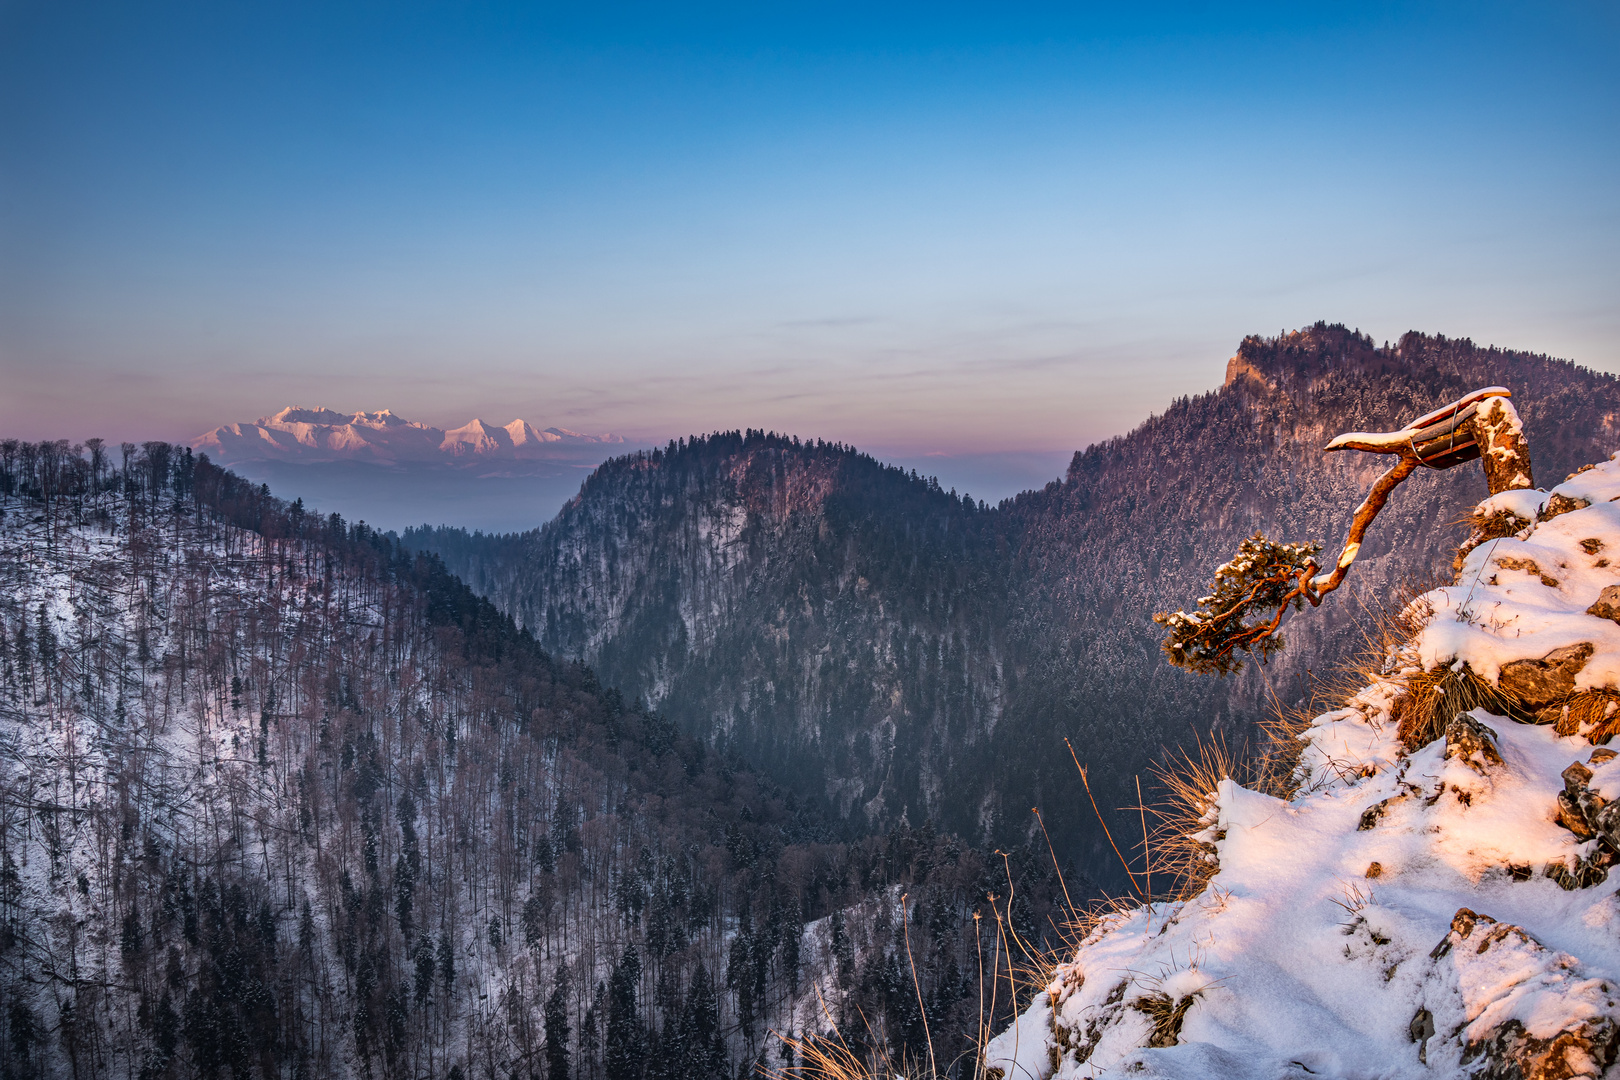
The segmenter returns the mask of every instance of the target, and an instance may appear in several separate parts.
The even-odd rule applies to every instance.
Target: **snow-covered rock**
[[[1514,535],[1485,540],[1468,554],[1455,583],[1414,600],[1415,635],[1391,655],[1384,676],[1308,727],[1291,797],[1280,799],[1223,780],[1205,833],[1219,868],[1196,896],[1111,913],[1099,921],[1016,1023],[988,1044],[985,1064],[1011,1080],[1066,1080],[1099,1076],[1237,1078],[1564,1077],[1620,1075],[1620,900],[1608,871],[1620,833],[1620,809],[1604,812],[1620,794],[1620,758],[1604,746],[1619,708],[1580,712],[1573,705],[1620,689],[1620,626],[1605,613],[1603,597],[1620,582],[1620,460],[1583,470],[1551,491],[1515,491],[1480,505],[1481,517],[1508,512],[1528,523]],[[1480,709],[1443,721],[1445,736],[1418,748],[1401,743],[1396,712],[1406,679],[1442,670],[1473,673],[1513,700],[1517,719]]]

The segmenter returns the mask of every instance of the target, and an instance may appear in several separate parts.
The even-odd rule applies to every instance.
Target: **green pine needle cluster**
[[[1301,574],[1314,572],[1322,544],[1306,542],[1281,544],[1258,532],[1243,541],[1235,558],[1217,568],[1210,594],[1199,599],[1197,610],[1155,614],[1154,620],[1169,629],[1162,648],[1172,663],[1195,673],[1224,675],[1242,668],[1236,653],[1246,650],[1262,660],[1283,647],[1285,641],[1275,630],[1277,616],[1286,606],[1301,607],[1303,599],[1298,590]]]

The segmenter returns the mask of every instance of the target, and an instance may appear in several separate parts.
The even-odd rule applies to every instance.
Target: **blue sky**
[[[1620,371],[1619,24],[1613,5],[926,6],[362,4],[67,4],[0,2],[0,421],[0,431],[28,436],[182,437],[298,403],[394,411],[439,424],[514,418],[655,439],[724,427],[764,427],[855,442],[895,459],[991,472],[973,487],[993,496],[995,462],[1043,461],[1131,426],[1175,395],[1212,388],[1238,339],[1329,318],[1389,339],[1412,327],[1541,351]]]

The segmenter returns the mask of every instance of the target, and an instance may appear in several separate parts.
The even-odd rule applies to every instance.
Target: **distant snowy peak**
[[[446,452],[459,455],[466,454],[494,454],[513,451],[514,438],[506,428],[491,426],[476,418],[464,426],[446,431],[440,449]]]
[[[356,414],[353,418],[325,408],[308,409],[297,406],[289,406],[273,416],[259,418],[258,424],[266,426],[300,424],[333,425],[345,424],[363,414]]]
[[[536,446],[559,441],[564,437],[555,429],[540,432],[524,420],[515,420],[502,429],[506,434],[514,447]]]
[[[307,462],[351,461],[384,464],[465,463],[534,460],[556,456],[557,452],[625,443],[623,438],[613,434],[589,435],[557,427],[538,429],[521,418],[499,427],[476,418],[461,427],[446,430],[399,417],[391,411],[343,413],[328,409],[291,406],[255,422],[223,425],[197,438],[192,447],[226,464],[260,460]]]

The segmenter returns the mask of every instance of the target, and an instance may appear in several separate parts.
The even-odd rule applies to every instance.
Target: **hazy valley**
[[[1257,528],[1281,539],[1340,542],[1354,506],[1383,465],[1362,455],[1324,455],[1320,449],[1339,431],[1389,429],[1475,387],[1500,383],[1515,391],[1544,484],[1609,453],[1620,434],[1620,381],[1560,361],[1412,333],[1387,350],[1343,328],[1320,325],[1279,339],[1245,339],[1216,392],[1177,401],[1130,434],[1076,453],[1064,480],[986,508],[851,449],[754,431],[702,437],[606,463],[553,523],[529,533],[493,537],[446,529],[405,534],[406,543],[431,551],[557,655],[585,659],[608,681],[714,745],[731,747],[858,833],[927,818],[978,843],[1019,844],[1035,835],[1030,806],[1039,806],[1062,851],[1086,875],[1119,889],[1124,879],[1090,808],[1063,739],[1091,769],[1104,813],[1138,804],[1136,785],[1169,748],[1210,736],[1240,748],[1276,700],[1291,708],[1314,693],[1310,672],[1327,673],[1363,645],[1357,629],[1408,589],[1448,577],[1463,521],[1485,491],[1477,465],[1413,477],[1378,522],[1345,598],[1287,624],[1291,647],[1269,666],[1220,681],[1190,675],[1164,663],[1152,613],[1182,606],[1203,593],[1214,567]],[[1115,833],[1139,834],[1134,811],[1114,817]]]

